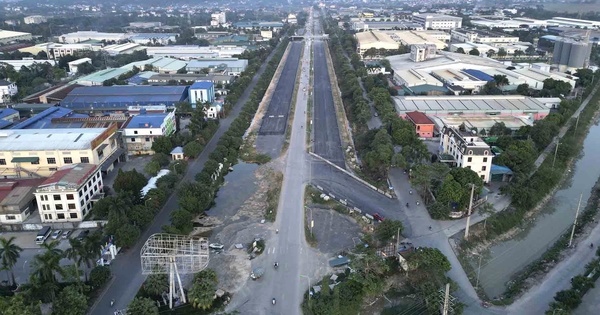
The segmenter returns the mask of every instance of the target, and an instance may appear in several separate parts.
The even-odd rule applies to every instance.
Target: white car
[[[101,259],[98,259],[96,263],[97,263],[98,266],[110,266],[111,261],[107,260],[103,258],[99,258]]]
[[[224,245],[217,243],[211,243],[210,245],[209,243],[209,248],[216,250],[220,250],[224,248]]]
[[[58,229],[60,230],[56,230],[52,233],[51,237],[52,239],[56,239],[60,237],[59,236],[62,234],[62,230]]]

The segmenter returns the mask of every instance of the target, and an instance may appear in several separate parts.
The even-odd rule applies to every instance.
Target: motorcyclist
[[[272,304],[275,305],[276,304],[276,300],[274,297],[272,300]]]
[[[275,269],[276,268],[278,267],[278,263],[276,261],[274,264]]]
[[[409,190],[409,194],[411,194],[412,196],[413,191],[411,190]]]
[[[407,207],[409,207],[409,203],[407,201],[406,206]]]
[[[416,203],[417,206],[420,204],[418,200]]]
[[[113,298],[110,302],[110,305],[113,306],[115,302],[115,301]]]
[[[276,234],[278,234],[278,229],[276,229]]]

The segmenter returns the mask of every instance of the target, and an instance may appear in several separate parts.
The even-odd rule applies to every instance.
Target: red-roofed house
[[[99,166],[91,164],[72,164],[61,168],[37,187],[35,194],[41,219],[43,223],[52,222],[80,222],[91,209],[94,201],[100,200],[103,196],[103,184]]]
[[[434,136],[435,126],[434,122],[423,113],[416,111],[406,113],[406,119],[415,125],[415,130],[419,137],[424,138],[430,138]]]

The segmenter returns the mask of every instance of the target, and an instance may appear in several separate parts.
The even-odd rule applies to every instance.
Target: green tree
[[[96,266],[91,270],[89,278],[90,285],[95,289],[100,287],[104,285],[110,278],[111,276],[111,272],[110,267],[106,266]]]
[[[191,304],[196,308],[200,308],[206,310],[211,308],[213,304],[214,300],[214,295],[217,288],[218,281],[216,272],[210,269],[206,269],[194,275],[194,280],[191,288],[188,293],[188,297]]]
[[[536,121],[531,129],[531,138],[534,142],[538,150],[542,150],[549,145],[552,140],[557,133],[559,129],[555,122],[545,120],[540,120]]]
[[[496,55],[496,53],[493,49],[489,49],[486,53],[487,57],[492,58]]]
[[[72,285],[64,288],[60,293],[56,301],[53,306],[53,314],[62,314],[85,315],[88,307],[88,299],[86,295],[82,293],[79,286]]]
[[[201,153],[204,148],[203,146],[196,141],[192,141],[188,143],[183,147],[183,149],[184,155],[191,158],[195,158]]]
[[[511,135],[512,133],[511,129],[507,127],[506,126],[504,122],[496,122],[489,130],[489,135],[498,136],[507,135]]]
[[[446,256],[439,251],[439,249],[434,248],[420,247],[410,258],[408,262],[409,268],[413,269],[417,269],[422,271],[434,273],[443,273],[447,272],[451,269],[451,265]]]
[[[113,189],[118,193],[125,192],[131,193],[133,198],[132,201],[137,202],[141,197],[141,189],[146,186],[147,182],[146,177],[135,169],[125,172],[120,168],[113,185]]]
[[[479,50],[475,48],[474,48],[469,51],[469,55],[478,56],[480,56],[481,55]]]
[[[381,222],[376,226],[375,230],[375,234],[378,240],[384,243],[388,241],[397,237],[398,233],[402,234],[403,228],[402,222],[388,219]]]
[[[561,95],[565,96],[569,95],[572,88],[572,87],[570,83],[559,80],[557,80],[550,78],[543,81],[543,90],[545,90],[549,92],[550,96],[561,96]]]
[[[518,57],[523,55],[525,53],[521,50],[517,50],[519,49],[515,50],[513,54],[514,54],[515,57]]]
[[[41,315],[40,301],[27,298],[25,294],[15,294],[17,295],[0,297],[0,307],[2,315]]]
[[[502,57],[506,57],[507,56],[507,52],[504,48],[500,48],[498,51],[497,55],[502,58]]]
[[[529,85],[525,83],[517,86],[516,91],[518,94],[528,96],[529,94]]]
[[[30,277],[30,282],[33,286],[36,283],[41,286],[45,297],[52,301],[54,301],[56,297],[56,293],[58,290],[58,282],[56,274],[64,275],[60,262],[63,256],[62,252],[53,245],[50,245],[45,247],[46,251],[41,254],[35,255],[32,262],[32,273]],[[54,242],[50,244],[58,244]]]
[[[529,55],[533,55],[536,51],[535,47],[533,46],[528,46],[526,50],[525,51],[526,54]]]
[[[454,52],[462,54],[466,54],[465,50],[461,47],[460,47]]]
[[[129,305],[127,309],[127,315],[159,315],[159,310],[156,304],[152,299],[148,298],[140,297],[135,297]]]
[[[464,195],[464,190],[462,186],[456,181],[452,175],[448,174],[444,180],[442,185],[436,195],[437,201],[446,205],[449,205],[453,203],[460,203]]]
[[[174,147],[174,146],[170,137],[168,136],[161,136],[154,138],[151,149],[155,152],[170,155],[170,153]]]
[[[115,241],[117,245],[124,248],[128,248],[134,245],[140,236],[141,232],[139,227],[128,223],[121,225],[116,231],[115,234]]]
[[[511,169],[518,178],[525,176],[533,170],[533,165],[537,157],[537,151],[532,140],[518,140],[513,142],[508,148],[505,148],[504,152],[497,158],[496,162],[497,164],[506,166]]]
[[[79,272],[85,256],[87,255],[86,250],[84,247],[83,242],[76,238],[70,238],[69,243],[70,247],[64,252],[65,257],[75,262],[76,279],[79,283],[80,279]]]
[[[204,111],[202,106],[198,106],[193,110],[189,125],[187,127],[194,136],[195,136],[199,135],[202,130],[206,127],[207,123],[206,115]]]
[[[180,234],[186,235],[192,232],[193,228],[193,221],[192,223],[193,218],[192,214],[188,211],[184,209],[177,209],[171,213],[171,221],[173,226],[179,230]]]
[[[494,75],[493,78],[496,83],[497,86],[501,87],[509,84],[509,81],[506,75]]]
[[[151,176],[156,176],[161,169],[161,167],[158,161],[152,160],[149,163],[144,166],[144,172]]]
[[[146,293],[155,296],[160,296],[163,292],[167,292],[169,289],[169,282],[166,274],[153,274],[148,276],[143,285],[143,288]]]
[[[575,290],[571,289],[570,290],[566,290],[560,291],[556,293],[554,299],[561,304],[566,308],[573,310],[577,308],[581,303],[581,294]]]
[[[18,260],[23,249],[14,243],[15,238],[14,236],[7,239],[5,238],[0,238],[0,260],[2,268],[8,272],[10,272],[10,277],[12,285],[16,284],[13,270],[14,266]]]

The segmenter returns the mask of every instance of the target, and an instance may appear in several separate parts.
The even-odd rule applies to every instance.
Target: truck
[[[44,243],[46,239],[50,236],[51,231],[51,227],[49,226],[45,226],[39,231],[36,237],[36,244],[40,245]]]
[[[263,268],[257,267],[259,268],[254,268],[250,276],[253,279],[251,280],[256,280],[263,276],[265,271],[264,268]]]

